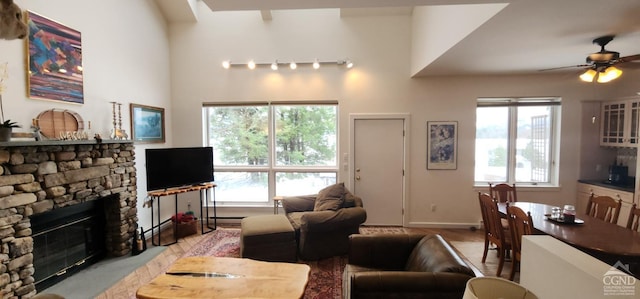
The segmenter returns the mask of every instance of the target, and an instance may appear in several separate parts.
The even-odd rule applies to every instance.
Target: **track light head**
[[[350,60],[346,60],[346,67],[349,69],[351,69],[354,65],[352,61]]]

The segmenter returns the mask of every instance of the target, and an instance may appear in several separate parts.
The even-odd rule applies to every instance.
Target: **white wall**
[[[411,33],[412,21],[410,16],[368,17],[339,17],[338,10],[273,11],[273,21],[262,21],[259,12],[211,12],[199,2],[199,22],[195,24],[174,24],[170,25],[173,112],[174,122],[173,133],[175,144],[189,146],[200,145],[202,133],[200,111],[203,102],[266,100],[314,100],[335,99],[339,100],[339,153],[349,153],[349,113],[411,113],[412,133],[407,211],[409,224],[416,226],[466,226],[479,223],[480,217],[476,190],[473,185],[476,98],[481,97],[560,96],[563,100],[560,188],[544,191],[529,192],[522,188],[518,199],[558,204],[574,203],[579,163],[581,101],[629,96],[640,90],[637,83],[640,73],[628,71],[621,78],[607,85],[585,84],[578,81],[577,74],[549,74],[524,76],[478,76],[474,77],[410,78]],[[426,124],[427,120],[455,120],[460,123],[458,170],[426,171]],[[257,62],[270,62],[276,59],[284,60],[341,59],[347,57],[353,59],[357,65],[351,70],[329,67],[316,70],[299,68],[296,72],[285,69],[275,72],[267,68],[252,70],[241,68],[223,69],[219,64],[224,60],[243,62],[253,59]],[[341,170],[338,179],[347,182],[349,173]],[[234,210],[243,216],[257,211],[250,209]],[[432,213],[428,207],[435,203],[438,208]],[[218,209],[223,215],[232,210]],[[270,212],[269,207],[256,212]]]
[[[411,76],[415,75],[444,53],[486,22],[508,5],[508,3],[499,3],[497,4],[457,5],[440,5],[415,7],[413,11],[412,24],[412,53]]]
[[[475,77],[409,78],[410,68],[412,20],[410,16],[340,18],[338,10],[290,11],[273,11],[273,21],[263,22],[259,12],[211,12],[203,3],[198,2],[199,23],[173,24],[167,27],[153,1],[91,1],[69,0],[52,3],[44,0],[16,1],[21,6],[81,31],[83,42],[85,105],[79,105],[27,99],[25,91],[25,53],[23,41],[0,41],[0,62],[8,61],[10,77],[4,99],[5,115],[25,125],[41,111],[53,108],[75,110],[98,131],[106,133],[111,127],[111,101],[123,102],[123,124],[129,130],[128,104],[135,103],[166,108],[167,143],[136,146],[139,211],[141,226],[150,227],[150,210],[141,206],[146,194],[143,150],[150,147],[197,146],[202,144],[201,107],[203,102],[266,100],[313,100],[336,99],[340,104],[339,153],[349,153],[349,113],[411,113],[411,151],[407,211],[409,224],[416,226],[465,226],[478,223],[477,190],[473,188],[475,101],[478,97],[518,96],[559,96],[563,98],[561,173],[561,189],[534,192],[520,191],[519,199],[559,204],[572,203],[575,197],[575,182],[578,178],[580,143],[580,101],[628,97],[640,90],[638,85],[639,71],[626,71],[622,78],[606,85],[584,84],[577,81],[575,74],[550,74],[530,76],[481,76]],[[427,120],[458,120],[460,128],[458,169],[446,171],[426,171],[426,124]],[[284,69],[277,73],[267,70],[221,69],[221,60],[245,61],[252,58],[257,61],[288,60],[331,60],[348,58],[355,60],[355,68],[347,71],[337,67],[324,67],[317,71],[300,68],[295,72]],[[242,214],[271,212],[270,206],[252,211],[242,210]],[[347,182],[348,173],[340,170],[339,179]],[[435,212],[429,212],[431,203],[438,206]]]
[[[84,73],[84,105],[28,99],[26,95],[26,60],[25,40],[0,41],[0,62],[9,62],[9,76],[7,90],[3,95],[4,113],[5,117],[17,121],[23,128],[19,131],[28,131],[31,120],[41,112],[50,109],[67,109],[79,113],[85,122],[91,121],[92,129],[105,137],[113,126],[110,100],[122,103],[123,128],[130,132],[129,104],[134,103],[159,107],[170,108],[170,94],[169,43],[166,24],[153,1],[134,1],[120,0],[98,1],[68,0],[54,2],[45,0],[17,0],[16,3],[24,10],[29,10],[77,30],[82,33],[82,49]],[[148,230],[150,222],[150,214],[147,208],[142,208],[142,203],[146,196],[144,162],[144,149],[149,146],[136,144],[136,157],[138,173],[138,205],[140,224]],[[167,126],[171,125],[171,110],[166,110]],[[167,130],[167,144],[171,144],[171,130]]]
[[[550,236],[535,235],[523,237],[521,266],[519,283],[539,298],[552,299],[575,298],[591,299],[604,298],[638,298],[638,293],[640,289],[635,278],[622,272],[623,268],[615,268],[569,245]],[[624,293],[615,287],[627,288]],[[610,285],[611,280],[620,285]],[[609,272],[613,269],[619,271]],[[616,280],[621,278],[625,280]]]

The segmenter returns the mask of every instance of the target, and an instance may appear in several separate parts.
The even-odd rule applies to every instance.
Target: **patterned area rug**
[[[341,283],[343,270],[347,261],[347,256],[341,256],[315,261],[299,261],[299,263],[304,263],[310,266],[311,269],[307,286],[305,290],[303,299],[322,299],[341,298],[342,287]],[[239,246],[240,234],[240,229],[236,228],[218,228],[202,240],[185,253],[184,257],[195,256],[240,257],[240,250]]]
[[[334,298],[338,299],[342,297],[342,274],[347,261],[347,256],[341,256],[315,261],[297,261],[300,263],[304,263],[310,266],[311,270],[309,280],[303,298],[308,299],[329,299]],[[239,246],[240,234],[240,228],[217,228],[217,230],[209,234],[202,240],[185,253],[184,257],[194,256],[240,257],[240,250]],[[483,242],[450,242],[455,247],[475,265],[480,265],[479,269],[484,272],[488,270],[486,266],[481,263],[482,251]],[[361,229],[361,234],[390,233],[401,234],[407,232],[403,227],[389,227],[363,226]],[[487,258],[487,264],[495,263],[496,258],[492,255],[492,258]],[[505,266],[506,271],[503,271],[503,278],[509,269]]]

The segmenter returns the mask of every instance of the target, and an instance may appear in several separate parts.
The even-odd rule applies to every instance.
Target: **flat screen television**
[[[148,191],[195,185],[214,181],[213,152],[213,147],[185,147],[181,148],[166,148],[146,149],[146,169],[147,189]]]

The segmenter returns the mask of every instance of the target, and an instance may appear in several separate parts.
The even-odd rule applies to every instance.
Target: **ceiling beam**
[[[272,16],[271,10],[260,10],[263,21],[271,21],[273,17]]]
[[[267,1],[263,0],[201,0],[213,11],[228,11],[251,10],[267,10],[290,9],[305,9],[328,8],[361,8],[384,7],[407,7],[431,5],[443,5],[474,4],[505,3],[513,2],[513,0],[351,0],[347,1],[343,0],[326,0],[322,1],[312,0],[271,0]]]

